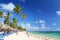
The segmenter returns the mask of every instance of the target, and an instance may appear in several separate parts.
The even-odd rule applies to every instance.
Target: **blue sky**
[[[14,11],[13,13],[13,8],[14,8],[16,4],[20,5],[23,10],[22,11],[22,12],[27,14],[27,16],[25,20],[26,24],[28,30],[39,31],[60,31],[60,0],[0,0],[0,11],[3,11],[4,13],[4,15],[8,12],[12,13],[11,14],[11,19],[13,19],[15,16],[18,20],[18,25],[22,25],[24,28],[23,19],[22,20],[21,15],[14,14],[16,13]],[[0,22],[3,22],[4,18],[3,19],[1,18]],[[12,21],[13,20],[11,20],[11,21]]]

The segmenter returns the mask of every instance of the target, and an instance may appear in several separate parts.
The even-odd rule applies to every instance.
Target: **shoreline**
[[[5,36],[4,39],[5,40],[18,40],[16,39],[21,40],[55,40],[55,39],[44,36],[40,36],[38,35],[32,34],[28,32],[29,36],[30,37],[27,36],[26,31],[20,31],[22,32],[18,32],[17,36],[16,33],[10,34],[9,36]]]
[[[41,38],[43,40],[43,39],[46,40],[55,40],[55,39],[50,37],[39,35],[30,33],[30,35],[35,36],[33,37]]]
[[[49,36],[44,35],[36,34],[30,32],[30,34],[34,36],[40,38],[45,39],[49,40],[47,39],[56,40],[60,40],[60,38],[57,38]]]

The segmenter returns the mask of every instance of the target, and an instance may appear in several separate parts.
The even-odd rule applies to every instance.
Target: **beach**
[[[4,36],[4,40],[55,40],[55,39],[43,36],[40,36],[32,34],[29,33],[29,36],[27,36],[26,31],[20,31],[22,32],[18,32],[17,36],[16,33],[14,33],[8,36]]]

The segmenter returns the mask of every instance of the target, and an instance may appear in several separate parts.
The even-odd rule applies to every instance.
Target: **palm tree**
[[[9,23],[10,17],[10,13],[8,13],[7,16],[7,23],[10,27],[10,21]]]
[[[20,13],[22,9],[20,9],[22,8],[18,5],[17,4],[13,10],[18,14]]]
[[[0,12],[0,19],[3,15],[3,12]],[[0,23],[0,31],[2,26]]]
[[[22,16],[20,17],[22,17],[24,22],[25,28],[26,29],[25,20],[26,16],[26,14],[22,14]],[[27,30],[26,30],[26,33],[29,37]]]
[[[10,17],[10,13],[8,12],[6,17],[5,15],[5,18],[4,23],[10,25],[10,21],[9,23]]]
[[[16,30],[16,35],[18,31],[17,23],[17,19],[15,17],[13,20]]]
[[[22,14],[21,18],[22,17],[24,20],[26,18],[26,14]]]
[[[4,16],[3,15],[3,12],[0,12],[0,17]]]
[[[10,27],[15,28],[15,26],[13,22],[10,22]]]
[[[22,8],[18,5],[17,4],[13,10],[18,14],[20,13],[22,9],[20,9]],[[16,21],[16,18],[12,19],[15,21]],[[16,32],[18,29],[18,27],[15,28],[17,29]],[[17,32],[16,33],[17,35]]]
[[[4,24],[6,24],[10,26],[10,22],[9,21],[10,17],[10,13],[8,12],[6,16],[4,16],[5,20],[4,19]],[[4,30],[4,35],[5,33],[5,32],[8,30]]]

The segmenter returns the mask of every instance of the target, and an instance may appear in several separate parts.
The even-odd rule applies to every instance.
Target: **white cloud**
[[[38,23],[38,21],[35,22]]]
[[[11,11],[14,10],[12,9],[16,7],[15,6],[14,4],[10,2],[11,3],[5,4],[0,4],[0,5],[2,8],[2,9]]]
[[[26,29],[30,31],[35,31],[39,30],[39,27],[33,26],[32,27],[30,23],[26,23],[26,24],[23,23],[21,24],[22,28],[25,28],[26,25]]]
[[[3,12],[3,16],[6,16],[7,12]]]
[[[46,31],[44,30],[49,30],[50,28],[46,26],[45,20],[39,20],[39,21],[41,24],[40,30]]]
[[[39,20],[40,23],[45,23],[45,20]]]
[[[21,24],[22,28],[26,28],[25,27],[24,23]]]
[[[39,20],[39,21],[41,24],[41,28],[39,29],[47,29],[46,25],[45,24],[45,20]]]
[[[39,31],[39,27],[33,26],[32,28],[31,26],[29,30],[32,31]]]
[[[3,23],[4,18],[2,18],[4,17],[0,18],[0,23],[4,24]]]
[[[41,29],[45,29],[45,24],[41,24]]]
[[[40,20],[40,22],[41,26],[33,26],[29,23],[24,24],[23,22],[21,25],[24,29],[26,25],[26,29],[30,31],[38,31],[45,30],[43,31],[47,30],[51,29],[50,28],[46,26],[45,21],[46,20]],[[36,21],[37,24],[39,21]]]
[[[60,11],[56,11],[57,15],[60,15]]]
[[[51,24],[54,25],[56,25],[56,23]]]
[[[46,26],[42,26],[40,29],[42,30],[46,30],[50,29],[50,28]]]
[[[39,28],[43,30],[44,29],[49,29],[51,28],[47,27],[45,23],[41,23],[41,28]]]
[[[50,27],[47,27],[45,23],[43,23],[45,24],[41,23],[40,31],[49,31],[50,29]]]
[[[3,12],[3,16],[7,16],[7,12]],[[13,14],[10,14],[11,19],[13,16]]]
[[[28,29],[32,26],[28,23],[25,23],[27,24],[22,23],[21,25],[23,29],[24,28]]]
[[[56,31],[60,31],[60,28],[56,28]]]

